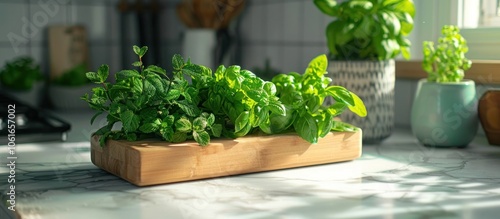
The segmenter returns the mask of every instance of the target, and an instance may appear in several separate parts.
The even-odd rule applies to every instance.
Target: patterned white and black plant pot
[[[378,143],[390,136],[394,126],[394,98],[395,76],[395,60],[389,60],[387,61],[330,61],[329,65],[328,74],[332,79],[332,84],[343,86],[358,95],[364,101],[368,114],[366,117],[362,118],[349,111],[345,111],[340,117],[343,121],[359,127],[363,130],[363,143]]]

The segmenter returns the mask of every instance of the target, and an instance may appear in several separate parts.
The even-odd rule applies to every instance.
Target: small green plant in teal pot
[[[476,135],[478,126],[477,101],[475,85],[474,81],[470,80],[464,79],[464,72],[471,67],[471,61],[464,56],[468,50],[466,40],[460,35],[458,26],[444,26],[442,29],[442,34],[435,47],[433,42],[425,41],[423,44],[423,51],[424,57],[422,65],[423,69],[428,73],[428,78],[419,81],[411,113],[411,122],[412,132],[421,143],[427,146],[442,147],[463,147],[468,145]]]

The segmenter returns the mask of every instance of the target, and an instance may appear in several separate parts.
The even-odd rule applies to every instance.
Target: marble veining
[[[483,138],[479,138],[466,148],[439,149],[420,146],[408,131],[398,131],[380,145],[364,145],[362,157],[354,161],[276,171],[146,187],[137,187],[94,166],[90,161],[88,148],[90,143],[32,144],[21,145],[18,149],[19,161],[16,167],[16,210],[23,219],[58,218],[200,218],[343,218],[500,218],[500,147],[488,145]],[[3,164],[0,170],[3,212],[6,198],[8,169]],[[1,159],[7,156],[2,150]]]

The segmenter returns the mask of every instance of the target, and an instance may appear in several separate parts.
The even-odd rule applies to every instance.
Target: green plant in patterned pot
[[[415,14],[415,7],[412,0],[349,0],[345,1],[323,0],[314,0],[314,3],[320,11],[334,19],[326,26],[325,34],[330,55],[329,76],[333,79],[333,83],[337,84],[355,92],[364,101],[369,112],[366,118],[361,118],[351,113],[346,113],[339,116],[342,120],[357,126],[363,129],[363,142],[368,143],[378,143],[391,135],[394,124],[394,98],[395,76],[395,63],[394,58],[401,54],[405,59],[410,59],[410,41],[407,37],[413,29],[413,18]]]

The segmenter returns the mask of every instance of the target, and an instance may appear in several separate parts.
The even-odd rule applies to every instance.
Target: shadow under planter
[[[366,107],[368,113],[366,117],[362,118],[349,111],[346,111],[340,115],[341,120],[359,127],[363,130],[363,143],[374,144],[379,143],[390,136],[394,127],[394,98],[395,76],[395,60],[388,60],[386,61],[330,61],[328,71],[329,77],[331,77],[333,84],[342,86],[355,93],[362,99]]]
[[[419,141],[426,146],[441,147],[463,147],[468,145],[474,138],[477,132],[479,123],[478,119],[477,106],[478,101],[476,95],[475,83],[471,80],[464,80],[460,82],[444,83],[428,82],[426,78],[419,81],[411,113],[411,123],[412,131]]]

